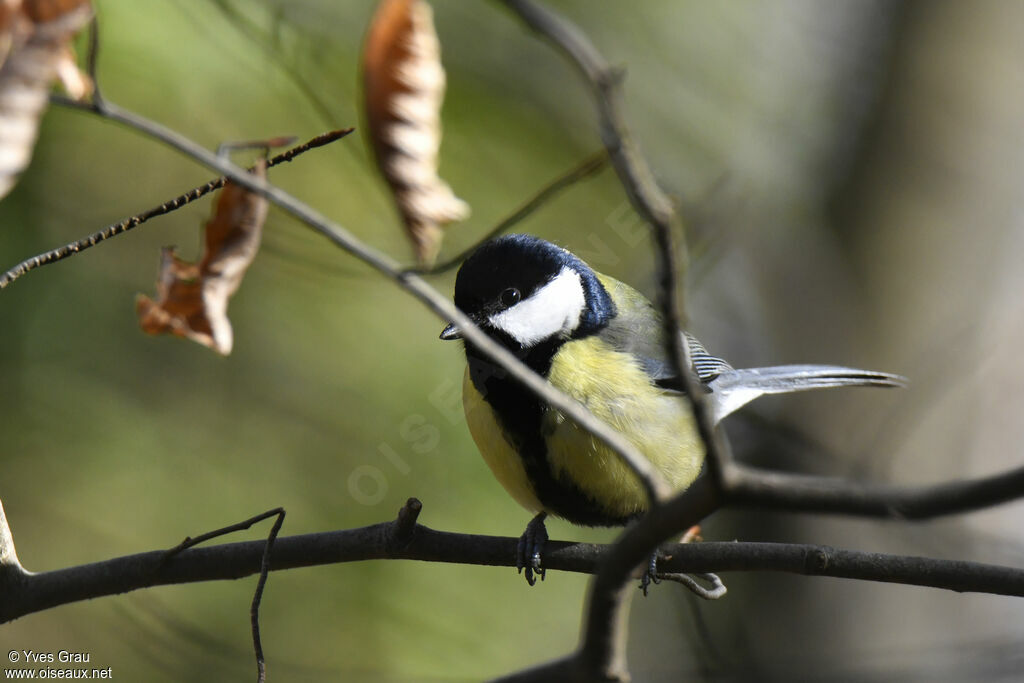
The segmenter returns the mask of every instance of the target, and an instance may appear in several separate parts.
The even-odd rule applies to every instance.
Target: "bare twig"
[[[265,660],[261,642],[259,620],[259,609],[270,569],[270,555],[283,523],[286,511],[282,508],[276,508],[263,516],[276,514],[277,517],[266,539],[260,563],[259,577],[250,607],[250,620],[254,651],[258,673],[257,683],[264,683],[266,676]]]
[[[659,574],[659,579],[679,583],[687,587],[693,593],[704,600],[716,600],[726,596],[726,587],[719,577],[713,573],[700,573],[696,574],[665,572]],[[701,581],[710,585],[704,585]]]
[[[284,512],[282,508],[275,508],[240,522],[223,527],[200,535],[196,537],[187,537],[179,544],[165,551],[167,560],[187,549],[203,543],[208,540],[251,528],[254,524],[274,516],[281,516]]]
[[[468,248],[429,269],[417,268],[408,269],[408,272],[420,274],[435,274],[447,271],[459,265],[483,242],[506,231],[523,220],[563,190],[581,180],[602,170],[607,162],[607,153],[602,150],[545,186],[510,215],[501,221]]]
[[[224,186],[227,178],[222,176],[189,191],[156,207],[130,217],[83,238],[29,258],[10,268],[0,276],[0,289],[5,288],[21,276],[34,269],[60,261],[83,251],[103,241],[133,229],[155,217],[167,214],[203,196]],[[355,129],[350,128],[321,134],[302,144],[275,156],[267,162],[267,168],[289,162],[302,153],[333,142],[351,133]],[[82,103],[55,95],[55,101],[76,108],[94,111],[94,105]]]
[[[550,405],[562,412],[617,453],[637,476],[652,503],[668,496],[668,487],[651,464],[626,438],[593,416],[582,404],[553,387],[519,360],[509,351],[486,335],[446,297],[438,292],[419,276],[410,272],[389,256],[366,245],[345,229],[298,199],[215,154],[188,138],[154,121],[147,119],[104,99],[87,105],[68,104],[125,125],[186,155],[198,162],[221,173],[236,184],[267,199],[327,238],[337,246],[356,257],[393,281],[423,303],[443,320],[455,323],[464,337],[490,359]]]
[[[283,508],[278,507],[237,523],[193,537],[187,537],[180,543],[164,552],[164,563],[184,551],[208,540],[251,528],[255,524],[271,517],[277,517],[263,545],[263,550],[260,561],[258,582],[250,606],[250,623],[258,674],[257,683],[263,683],[266,677],[265,662],[260,635],[259,620],[259,608],[270,569],[270,552],[281,528],[286,514]]]
[[[154,586],[239,578],[260,573],[265,566],[270,571],[376,559],[397,559],[494,566],[512,566],[518,539],[443,532],[415,523],[421,505],[413,498],[400,512],[397,520],[360,528],[277,538],[268,550],[268,541],[254,541],[188,548],[170,557],[164,549],[41,573],[22,572],[12,584],[0,571],[0,623],[60,605]],[[974,592],[1024,597],[1024,569],[969,562],[863,552],[810,545],[736,542],[728,543],[701,542],[665,546],[669,558],[658,565],[663,571],[694,573],[738,571],[771,571],[927,586],[961,592]],[[549,541],[544,555],[547,569],[593,574],[605,565],[614,546]]]

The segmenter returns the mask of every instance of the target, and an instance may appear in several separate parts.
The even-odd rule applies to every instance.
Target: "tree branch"
[[[626,438],[593,416],[582,404],[553,387],[543,378],[526,366],[509,351],[486,335],[445,296],[438,292],[419,276],[402,267],[397,261],[360,241],[350,232],[293,196],[225,159],[221,158],[190,139],[158,123],[123,109],[105,98],[88,104],[79,103],[74,106],[127,126],[172,148],[217,171],[235,183],[263,197],[326,237],[338,247],[356,257],[393,281],[420,301],[443,320],[455,323],[468,341],[478,348],[490,359],[546,402],[566,415],[617,453],[638,477],[652,501],[663,500],[669,495],[667,486],[649,461],[640,454]]]
[[[665,546],[666,559],[658,566],[665,571],[692,573],[732,571],[770,571],[925,586],[961,592],[973,592],[1024,597],[1024,569],[971,562],[855,551],[813,545],[729,542],[703,542]],[[268,542],[261,540],[188,548],[169,556],[168,550],[158,550],[41,573],[22,572],[14,581],[0,572],[0,623],[64,604],[156,586],[216,580],[237,579],[258,574]],[[368,560],[393,559],[494,566],[513,566],[518,539],[437,531],[416,523],[420,502],[411,498],[393,521],[360,528],[276,538],[267,560],[271,571]],[[547,569],[592,574],[605,567],[618,546],[549,541],[544,555]]]
[[[839,479],[765,471],[733,462],[725,470],[724,494],[728,503],[733,506],[848,515],[896,519],[919,520],[977,510],[1024,497],[1024,466],[980,478],[947,482],[930,486],[911,487],[861,484]]]
[[[683,304],[677,283],[678,264],[675,236],[684,230],[674,204],[660,188],[646,160],[634,142],[623,113],[621,87],[623,72],[612,69],[583,31],[563,17],[528,0],[500,0],[528,26],[560,49],[578,69],[594,95],[602,139],[621,183],[634,208],[652,226],[659,266],[658,307],[662,314],[663,332],[671,364],[693,409],[697,429],[706,450],[706,469],[716,485],[721,481],[721,462],[731,460],[727,442],[715,429],[713,419],[703,400],[703,394],[693,373],[688,348],[682,338]],[[605,677],[613,680],[626,678],[624,621],[629,571],[644,560],[661,541],[695,523],[699,518],[676,519],[676,526],[662,524],[663,518],[652,520],[659,512],[653,504],[651,510],[639,524],[645,528],[623,536],[606,569],[593,584],[583,642],[579,654],[584,676]],[[709,513],[717,504],[715,488],[707,488],[699,508]],[[678,252],[683,269],[688,261],[685,245]],[[665,535],[655,538],[651,535],[654,529],[666,529]]]
[[[12,533],[9,526],[3,506],[0,500],[0,583],[10,581],[12,576],[20,578],[25,573],[18,559]]]
[[[227,177],[221,176],[195,188],[158,206],[108,226],[86,237],[23,260],[0,275],[0,289],[4,289],[20,277],[37,268],[63,260],[81,252],[101,242],[133,229],[155,217],[167,214],[224,186]],[[289,162],[304,152],[326,145],[350,134],[355,129],[349,128],[321,134],[304,143],[275,156],[267,161],[266,168]],[[95,105],[82,103],[72,99],[54,95],[53,99],[57,103],[74,108],[95,111]]]
[[[506,218],[502,220],[471,246],[444,261],[429,268],[410,268],[405,272],[427,275],[441,273],[460,265],[481,243],[504,232],[523,220],[564,189],[579,181],[597,173],[604,168],[607,161],[607,153],[603,151],[594,154],[572,169],[548,184]]]
[[[659,296],[672,361],[694,403],[698,427],[706,446],[708,475],[669,501],[667,488],[650,465],[622,436],[599,422],[579,404],[553,388],[480,331],[443,296],[427,285],[415,272],[367,246],[305,204],[164,126],[117,107],[97,94],[92,103],[66,103],[129,126],[167,144],[276,204],[408,291],[442,319],[456,323],[468,340],[542,399],[610,445],[640,477],[652,502],[652,512],[628,530],[610,547],[548,542],[545,568],[599,573],[592,590],[580,653],[508,679],[533,681],[556,672],[564,680],[623,679],[626,675],[623,653],[626,587],[638,564],[659,542],[702,518],[723,501],[731,505],[914,519],[973,510],[1024,496],[1024,468],[970,481],[918,488],[858,485],[840,481],[758,471],[732,462],[727,443],[717,434],[689,372],[688,350],[677,335],[682,319],[673,236],[683,229],[674,205],[659,187],[626,127],[620,94],[621,73],[610,67],[579,27],[527,0],[501,0],[529,26],[549,39],[572,60],[594,91],[603,142],[634,209],[653,226],[661,274]],[[156,585],[241,577],[256,573],[267,542],[239,543],[169,552],[157,551],[39,574],[26,573],[16,559],[13,542],[0,506],[0,622],[60,604]],[[974,563],[781,544],[705,543],[669,547],[670,558],[658,566],[665,571],[768,570],[923,585],[949,589],[1024,596],[1024,570]],[[410,500],[395,522],[357,529],[278,539],[266,561],[271,570],[348,561],[387,558],[511,566],[516,539],[441,533],[416,524],[419,503]],[[94,35],[90,71],[94,72],[96,42]]]

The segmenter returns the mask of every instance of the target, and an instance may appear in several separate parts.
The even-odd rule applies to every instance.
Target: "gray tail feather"
[[[738,369],[725,372],[708,384],[712,391],[711,402],[716,422],[758,397],[767,394],[787,393],[822,388],[849,386],[906,387],[907,379],[894,374],[835,366],[817,365],[787,365],[761,368]]]

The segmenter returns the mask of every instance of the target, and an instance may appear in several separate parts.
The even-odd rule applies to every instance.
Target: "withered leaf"
[[[176,255],[173,248],[165,248],[162,254],[156,301],[140,294],[135,302],[141,328],[149,334],[167,333],[193,340],[227,356],[233,346],[233,331],[227,315],[228,300],[238,289],[245,273],[258,251],[268,207],[266,199],[229,181],[221,191],[212,216],[205,226],[204,252],[199,263],[186,262]],[[252,171],[257,177],[266,177],[266,162],[260,162]]]
[[[363,74],[366,123],[378,167],[390,187],[418,260],[424,266],[432,264],[439,252],[444,224],[465,219],[469,214],[469,206],[454,195],[451,187],[438,176],[438,156],[441,140],[440,114],[445,90],[445,74],[440,59],[440,44],[433,25],[432,8],[423,0],[382,0],[377,8],[366,37],[363,52]]]
[[[89,0],[0,0],[0,119],[0,198],[6,195],[17,181],[18,176],[29,163],[38,132],[39,122],[48,102],[48,95],[53,81],[59,79],[72,97],[82,99],[92,90],[89,78],[80,72],[70,45],[71,38],[92,18],[92,8]]]

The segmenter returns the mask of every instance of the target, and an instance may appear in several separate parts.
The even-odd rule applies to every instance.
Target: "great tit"
[[[597,272],[572,253],[540,238],[522,234],[503,236],[481,245],[459,268],[454,294],[455,305],[481,328],[557,388],[584,404],[595,416],[624,435],[653,465],[675,491],[689,487],[701,470],[705,450],[696,430],[694,417],[666,355],[661,315],[643,295],[621,282]],[[465,351],[468,365],[463,384],[464,410],[471,435],[496,478],[519,504],[536,515],[520,540],[517,563],[532,586],[535,573],[543,578],[540,555],[546,536],[543,519],[550,514],[584,526],[623,526],[647,510],[646,493],[632,471],[603,443],[531,393],[467,341]],[[760,395],[836,386],[901,386],[904,380],[896,375],[834,366],[796,365],[736,370],[722,359],[712,356],[692,335],[682,333],[689,348],[695,374],[708,392],[707,398],[715,423]],[[440,334],[443,341],[462,338],[454,323]]]

